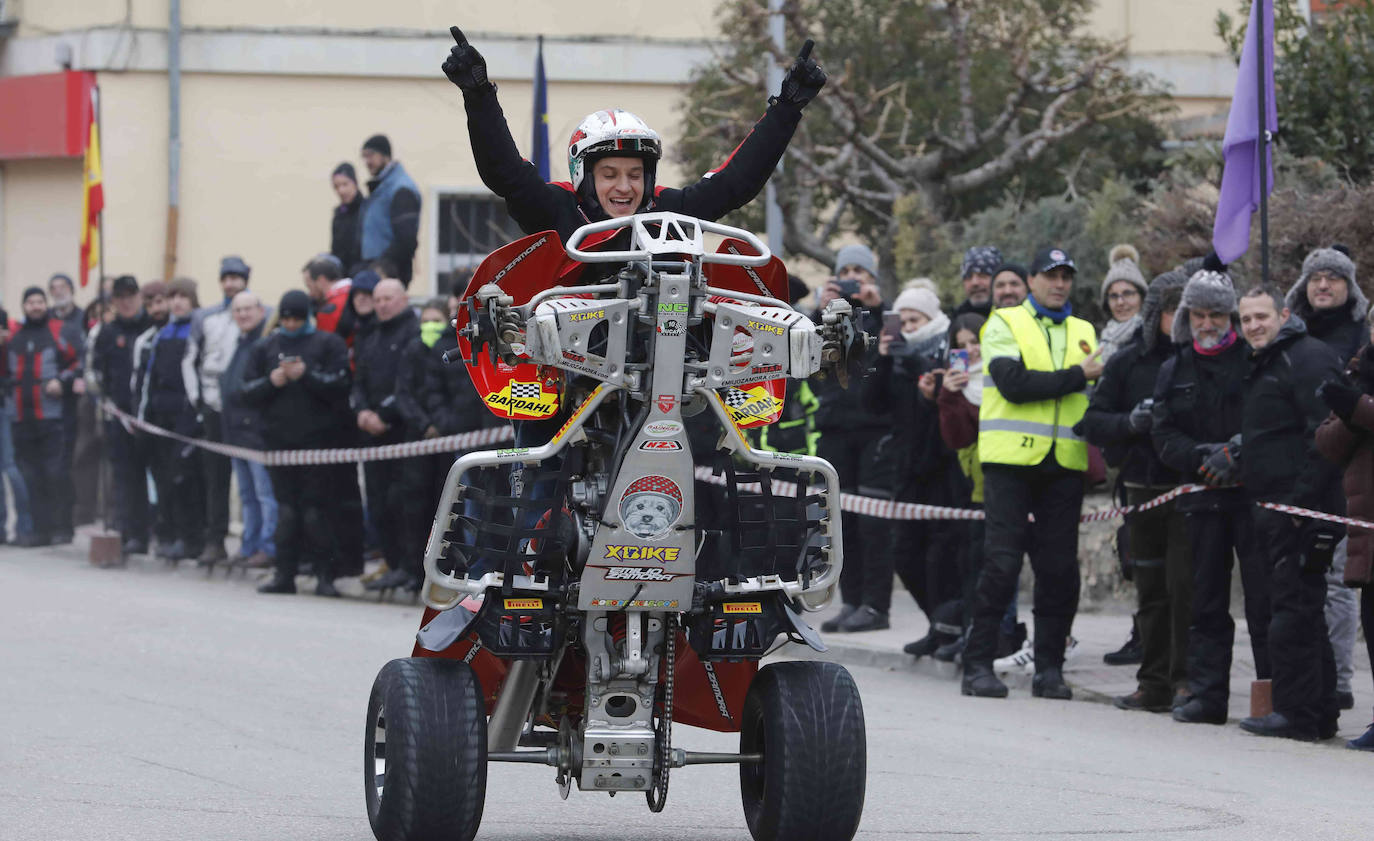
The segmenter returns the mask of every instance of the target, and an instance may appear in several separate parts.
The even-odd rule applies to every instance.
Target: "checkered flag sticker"
[[[537,382],[526,383],[520,382],[511,382],[510,387],[510,393],[512,398],[538,399],[541,395],[541,385]]]
[[[753,398],[747,393],[735,388],[729,388],[725,390],[724,399],[725,404],[732,408],[738,408],[750,402]]]

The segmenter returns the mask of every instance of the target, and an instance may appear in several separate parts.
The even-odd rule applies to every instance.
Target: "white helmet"
[[[589,160],[612,155],[643,158],[649,174],[653,172],[661,155],[662,145],[659,135],[637,116],[623,109],[606,109],[590,114],[580,122],[569,141],[569,171],[574,190],[580,190]]]

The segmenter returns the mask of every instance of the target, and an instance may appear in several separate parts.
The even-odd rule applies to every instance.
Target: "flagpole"
[[[1260,6],[1256,19],[1259,34],[1256,42],[1258,53],[1256,64],[1259,103],[1258,114],[1258,129],[1259,153],[1258,157],[1260,200],[1260,228],[1261,280],[1266,286],[1269,282],[1268,170],[1270,139],[1267,126],[1267,98],[1265,45],[1267,40],[1264,25],[1264,3],[1269,0],[1255,0]]]

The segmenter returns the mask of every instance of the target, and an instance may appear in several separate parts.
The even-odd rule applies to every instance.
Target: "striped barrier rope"
[[[469,450],[513,439],[513,431],[508,425],[438,438],[373,447],[275,451],[263,451],[186,436],[155,425],[120,410],[106,399],[101,406],[128,430],[137,429],[230,457],[270,466],[305,466],[391,460]],[[888,500],[848,493],[841,493],[840,510],[881,519],[900,520],[976,520],[985,518],[985,511]],[[1158,507],[1183,495],[1207,490],[1206,486],[1190,484],[1180,486],[1144,503],[1082,514],[1079,522],[1099,522]],[[1261,507],[1295,516],[1326,521],[1374,531],[1374,523],[1279,503],[1258,503]],[[695,468],[695,479],[722,486],[726,484],[725,477],[715,475],[711,467],[699,466]],[[797,496],[797,484],[775,480],[770,484],[774,495],[793,497]],[[745,483],[741,489],[757,493],[762,489],[758,483]]]
[[[508,426],[485,429],[443,437],[374,447],[299,450],[263,451],[186,436],[155,425],[122,411],[107,400],[102,403],[105,410],[120,421],[127,430],[137,429],[230,457],[270,466],[302,466],[352,463],[389,460],[470,450],[513,439],[513,430]]]

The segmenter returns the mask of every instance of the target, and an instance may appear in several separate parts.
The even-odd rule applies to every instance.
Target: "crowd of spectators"
[[[888,628],[894,571],[929,621],[930,634],[905,646],[908,654],[961,663],[966,696],[1006,697],[1005,674],[1024,668],[1036,697],[1071,698],[1061,670],[1076,646],[1071,631],[1079,600],[1078,535],[1085,488],[1105,482],[1121,502],[1135,507],[1117,537],[1125,576],[1134,581],[1139,602],[1129,642],[1107,662],[1139,664],[1137,691],[1115,700],[1121,709],[1171,713],[1178,722],[1222,724],[1227,720],[1235,626],[1230,605],[1232,568],[1240,568],[1246,620],[1258,678],[1272,680],[1274,713],[1240,722],[1249,733],[1305,740],[1332,738],[1340,711],[1353,708],[1353,659],[1362,614],[1367,643],[1374,618],[1374,548],[1364,530],[1266,507],[1284,505],[1332,515],[1369,513],[1374,422],[1372,323],[1351,257],[1340,246],[1314,249],[1286,293],[1263,285],[1241,292],[1213,254],[1170,269],[1147,282],[1136,248],[1112,248],[1099,299],[1107,320],[1099,328],[1074,315],[1069,296],[1079,279],[1073,258],[1058,247],[1041,249],[1024,268],[988,245],[969,248],[963,262],[964,300],[946,314],[930,280],[911,280],[890,304],[881,299],[875,255],[861,244],[840,249],[833,277],[818,295],[820,306],[841,295],[866,312],[877,350],[864,378],[846,391],[832,382],[810,384],[817,398],[807,420],[817,435],[796,440],[836,465],[844,491],[895,500],[984,511],[984,520],[878,520],[846,513],[841,610],[821,627],[827,632],[860,633]],[[1017,585],[1026,558],[1034,574],[1034,636],[1017,619]],[[1374,728],[1349,746],[1374,750]]]

